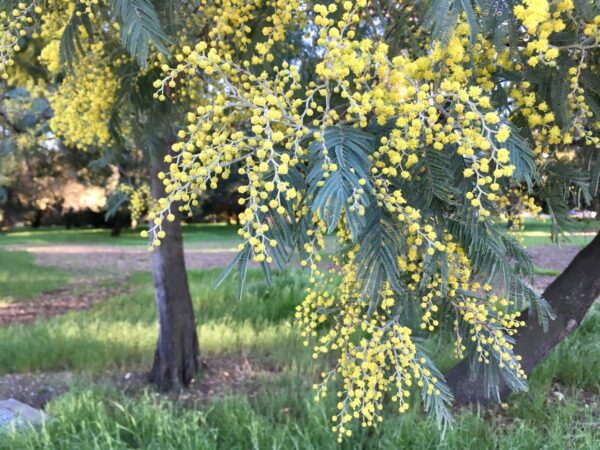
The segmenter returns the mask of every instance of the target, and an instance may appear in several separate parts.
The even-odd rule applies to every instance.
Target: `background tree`
[[[167,54],[167,32],[160,21],[169,22],[168,30],[173,33],[178,29],[170,2],[131,1],[95,2],[61,1],[0,2],[0,26],[2,33],[0,44],[0,71],[3,75],[3,88],[7,90],[17,87],[42,90],[52,110],[49,127],[53,137],[61,141],[64,146],[93,154],[98,166],[116,165],[123,168],[132,167],[141,149],[146,163],[146,174],[156,173],[175,136],[180,108],[160,104],[152,99],[152,82],[158,74],[148,60],[156,58],[157,51]],[[176,389],[191,382],[199,366],[199,355],[194,316],[187,285],[179,213],[169,216],[170,237],[166,244],[155,251],[152,258],[160,329],[152,380],[162,389]],[[152,192],[161,192],[162,184],[154,177],[148,177]],[[179,22],[185,16],[177,16]]]

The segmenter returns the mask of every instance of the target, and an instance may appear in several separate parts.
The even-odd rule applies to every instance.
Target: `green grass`
[[[52,402],[47,409],[53,420],[39,430],[30,430],[24,433],[10,433],[0,437],[0,449],[144,449],[334,449],[338,448],[357,449],[511,449],[597,449],[600,436],[596,406],[576,392],[567,392],[562,402],[536,384],[531,393],[514,396],[507,410],[496,408],[486,413],[463,411],[456,414],[454,427],[443,436],[415,410],[400,416],[391,410],[386,411],[386,420],[376,429],[359,429],[340,446],[331,430],[329,417],[335,408],[331,398],[322,404],[313,402],[308,385],[299,374],[289,373],[266,385],[254,396],[228,395],[191,407],[184,407],[147,392],[139,397],[130,398],[108,386],[81,387]]]
[[[100,228],[94,229],[76,228],[68,230],[62,227],[43,227],[38,229],[28,228],[20,228],[0,233],[0,245],[7,244],[30,245],[60,244],[65,243],[108,245],[135,245],[146,246],[148,242],[140,237],[141,228],[137,230],[124,229],[120,236],[115,238],[110,236],[111,229]],[[183,226],[185,243],[213,243],[232,242],[234,247],[237,240],[237,227],[233,225],[219,224],[194,224]]]
[[[339,449],[328,418],[335,409],[332,398],[321,404],[313,402],[310,386],[318,369],[301,343],[291,321],[307,279],[296,271],[276,275],[273,287],[265,287],[258,272],[251,272],[246,296],[242,302],[235,301],[235,279],[214,291],[210,287],[219,271],[190,272],[195,309],[200,318],[199,333],[205,357],[242,352],[260,360],[278,363],[282,372],[259,381],[253,395],[233,393],[191,406],[159,398],[149,390],[139,396],[127,396],[110,385],[83,382],[69,393],[52,400],[47,409],[53,420],[42,428],[21,433],[9,433],[0,437],[0,449],[128,449],[261,449],[266,448]],[[341,448],[480,449],[596,449],[600,438],[598,415],[600,359],[600,305],[596,305],[579,329],[556,349],[531,377],[531,391],[512,397],[507,410],[499,408],[485,412],[456,412],[456,425],[443,436],[428,423],[417,408],[400,417],[391,409],[379,429],[368,431],[359,429]],[[149,274],[138,274],[130,281],[133,294],[115,298],[92,309],[37,323],[0,329],[0,372],[70,370],[94,373],[109,369],[123,369],[149,366],[156,335],[155,316]],[[557,383],[565,396],[560,402],[552,393]]]
[[[12,303],[32,299],[43,292],[48,291],[62,287],[69,281],[69,276],[66,272],[53,268],[35,266],[34,256],[26,252],[10,252],[0,248],[0,304]]]
[[[150,274],[138,274],[130,281],[131,293],[100,304],[88,311],[71,313],[46,321],[0,328],[0,373],[65,370],[89,371],[129,367],[139,365],[147,366],[150,362],[157,335],[157,323]],[[300,301],[307,277],[296,272],[288,272],[275,275],[272,287],[267,287],[262,280],[262,275],[256,271],[250,272],[243,301],[239,303],[236,298],[236,280],[232,279],[216,290],[211,288],[221,270],[190,271],[189,278],[194,305],[199,324],[198,330],[204,355],[212,355],[242,351],[282,358],[291,350],[297,353],[300,344],[292,326],[295,305]]]
[[[559,270],[554,269],[550,269],[535,267],[533,272],[537,275],[544,276],[556,276],[560,275],[561,271]]]
[[[600,221],[589,219],[591,220],[572,221],[568,227],[564,229],[562,234],[558,237],[558,243],[565,245],[584,246],[591,241],[600,228]],[[527,246],[546,245],[553,244],[551,237],[552,226],[550,220],[534,219],[526,219],[524,222],[524,229],[517,234],[522,238],[523,245]]]

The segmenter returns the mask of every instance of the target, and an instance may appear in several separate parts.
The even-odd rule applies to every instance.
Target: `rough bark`
[[[184,258],[182,232],[179,215],[175,214],[176,220],[172,222],[165,221],[164,228],[166,236],[161,245],[152,253],[152,265],[156,300],[159,322],[159,335],[152,369],[150,373],[150,381],[163,391],[178,390],[189,385],[200,369],[199,347],[194,313],[190,295]],[[155,198],[164,196],[164,187],[157,177],[160,165],[153,164],[152,177],[152,193]]]
[[[553,349],[579,326],[591,306],[600,295],[600,232],[573,260],[570,264],[546,289],[543,294],[556,313],[556,319],[550,322],[548,332],[544,331],[536,318],[528,317],[525,326],[518,333],[515,345],[515,353],[521,355],[523,368],[528,375]],[[457,404],[487,403],[492,400],[485,397],[482,380],[471,380],[468,361],[462,361],[446,374],[447,383],[452,390]],[[500,387],[500,396],[504,397],[510,393],[510,388],[503,383]]]

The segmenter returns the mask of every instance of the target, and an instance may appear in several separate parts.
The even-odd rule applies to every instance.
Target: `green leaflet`
[[[153,4],[150,0],[113,0],[111,5],[114,16],[121,20],[122,26],[121,40],[123,45],[136,60],[140,66],[146,66],[150,48],[150,42],[161,53],[167,55],[170,53],[167,47],[169,40],[162,27],[160,19],[156,10]]]
[[[367,208],[370,202],[368,194],[371,188],[368,181],[371,164],[368,157],[372,150],[374,140],[371,134],[353,128],[340,126],[328,128],[323,135],[323,143],[315,142],[310,146],[311,156],[311,162],[307,178],[309,207],[323,219],[327,225],[329,233],[334,231],[338,224],[343,209],[354,240],[365,226],[365,218],[349,205],[349,201],[355,198],[362,207]],[[325,178],[323,167],[327,163],[337,164],[338,169]],[[368,182],[364,185],[358,183],[361,178]]]
[[[67,64],[71,68],[76,57],[84,52],[79,29],[82,24],[88,34],[88,38],[91,39],[93,35],[92,26],[88,15],[85,11],[85,5],[81,3],[78,3],[71,16],[61,36],[59,50],[61,64]]]

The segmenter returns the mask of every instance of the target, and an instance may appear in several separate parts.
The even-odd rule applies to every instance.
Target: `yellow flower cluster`
[[[151,209],[153,203],[149,185],[145,184],[136,188],[128,184],[121,184],[117,186],[116,190],[126,195],[129,199],[129,209],[132,220],[134,223],[142,220],[146,212]]]
[[[39,60],[46,69],[52,76],[57,76],[61,69],[60,52],[60,40],[77,3],[67,0],[51,0],[41,15],[39,36],[45,44],[40,53]],[[87,33],[82,30],[84,37]]]
[[[515,17],[520,20],[531,36],[524,53],[529,56],[528,64],[535,67],[539,62],[554,67],[557,59],[562,50],[572,53],[575,49],[580,53],[581,63],[585,62],[585,52],[598,47],[600,35],[600,16],[596,16],[591,22],[587,23],[575,17],[574,11],[575,7],[572,0],[563,0],[552,2],[545,0],[524,0],[523,4],[516,5],[514,9]],[[565,45],[551,44],[552,34],[562,32],[569,28],[581,31],[581,39],[574,43]]]
[[[346,1],[342,7],[345,11],[338,23],[327,17],[336,5],[317,5],[315,23],[320,26],[318,43],[326,47],[322,60],[316,67],[318,78],[306,87],[301,86],[298,68],[287,64],[274,68],[275,76],[271,77],[265,72],[255,76],[251,61],[235,62],[230,54],[200,42],[193,49],[185,46],[175,59],[181,62],[174,69],[164,64],[165,78],[155,83],[158,98],[165,98],[164,91],[174,80],[197,73],[214,78],[218,92],[210,102],[189,114],[187,128],[180,131],[181,141],[172,147],[177,154],[171,161],[171,175],[163,177],[167,190],[188,205],[196,199],[188,193],[215,187],[220,177],[227,178],[234,163],[245,162],[239,173],[248,175],[249,183],[239,191],[249,196],[241,201],[248,207],[242,217],[245,228],[243,236],[253,246],[256,261],[270,260],[263,236],[269,227],[258,219],[257,212],[282,211],[282,200],[293,201],[300,194],[281,179],[307,155],[306,141],[322,141],[325,128],[345,122],[365,128],[368,116],[374,114],[380,125],[394,119],[396,127],[374,155],[373,175],[382,201],[401,209],[402,195],[388,193],[389,179],[398,175],[410,180],[423,150],[422,141],[439,152],[453,145],[470,163],[464,175],[475,179],[475,188],[466,198],[486,216],[490,214],[487,205],[495,204],[501,197],[500,180],[513,174],[509,151],[501,145],[509,139],[510,130],[491,107],[489,94],[495,83],[485,79],[491,75],[486,66],[477,74],[481,80],[478,86],[471,86],[468,81],[474,72],[464,66],[469,62],[467,28],[461,25],[447,48],[436,45],[428,55],[414,60],[404,56],[388,59],[388,45],[367,39],[353,40],[352,24],[358,23],[358,5]],[[330,99],[339,94],[349,105],[342,117],[331,105]],[[482,46],[484,56],[474,58],[473,63],[487,64],[490,48]],[[250,124],[250,134],[235,129],[235,124],[246,121]],[[328,165],[325,176],[337,169]]]
[[[13,58],[15,53],[21,52],[20,39],[25,37],[32,38],[41,37],[48,40],[46,48],[42,50],[41,60],[52,74],[56,74],[59,68],[58,63],[58,53],[61,35],[76,6],[81,5],[92,20],[95,14],[94,9],[100,5],[100,0],[47,0],[43,2],[39,0],[24,2],[17,2],[13,11],[0,11],[0,77],[8,79],[7,69],[14,64]],[[40,23],[42,29],[41,33],[37,30]],[[42,20],[34,20],[40,16]],[[60,21],[55,20],[60,17]]]
[[[399,318],[401,309],[408,307],[402,304],[388,283],[380,293],[379,306],[374,312],[363,298],[358,266],[361,262],[356,248],[344,256],[344,260],[336,259],[336,265],[326,273],[316,270],[309,292],[302,304],[297,307],[296,318],[303,327],[302,336],[318,340],[313,351],[313,357],[330,352],[337,354],[337,366],[322,374],[322,382],[314,385],[317,401],[327,395],[327,386],[333,381],[341,378],[342,388],[337,392],[339,412],[332,418],[335,423],[333,430],[341,437],[351,435],[350,422],[356,419],[364,426],[372,426],[380,422],[384,399],[388,398],[397,403],[399,412],[405,412],[409,407],[409,398],[414,387],[420,389],[426,397],[443,397],[438,400],[447,403],[451,399],[442,395],[442,380],[416,345],[410,328],[403,326]],[[519,320],[519,312],[508,312],[513,303],[492,293],[491,286],[472,281],[470,263],[463,250],[451,241],[451,235],[446,235],[447,268],[438,267],[438,272],[425,274],[423,270],[423,252],[409,251],[408,257],[398,256],[403,276],[409,280],[408,285],[422,301],[421,306],[424,312],[421,328],[432,332],[439,323],[431,317],[442,305],[444,299],[460,319],[455,320],[455,356],[462,359],[467,341],[474,345],[480,362],[488,365],[492,359],[502,368],[506,368],[521,378],[526,378],[509,338],[524,322]],[[348,239],[340,232],[343,241]]]
[[[50,103],[54,111],[54,115],[50,122],[51,129],[64,140],[65,144],[84,149],[90,147],[100,147],[108,145],[111,140],[109,125],[111,109],[116,99],[118,84],[118,80],[111,67],[104,63],[104,51],[102,42],[90,44],[90,49],[80,61],[74,70],[66,74],[62,82],[55,93],[50,98]]]
[[[15,53],[21,50],[19,43],[20,39],[28,34],[29,29],[33,23],[33,15],[41,13],[41,9],[34,0],[33,2],[17,2],[13,11],[0,11],[0,76],[4,79],[8,79],[7,69],[14,64],[13,58]]]

